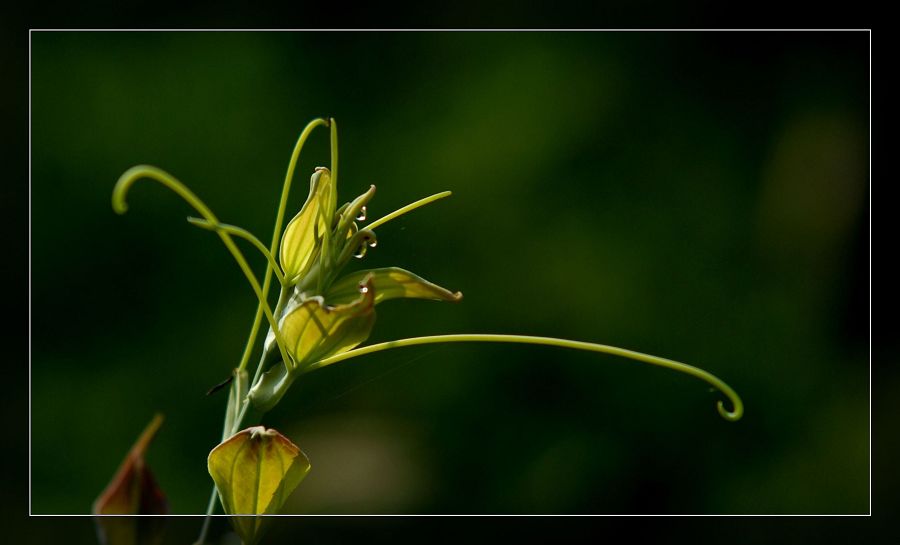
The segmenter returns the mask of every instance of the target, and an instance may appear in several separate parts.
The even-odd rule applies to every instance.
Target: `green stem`
[[[333,118],[329,118],[330,134],[331,168],[330,172],[331,182],[327,198],[323,205],[319,208],[319,212],[324,216],[323,221],[325,228],[322,234],[321,255],[320,261],[326,270],[331,268],[331,264],[333,251],[332,245],[331,234],[337,202],[338,164],[338,135],[336,122]],[[320,275],[318,283],[317,291],[321,292],[323,279]]]
[[[273,270],[280,283],[284,285],[284,277],[279,266],[275,261],[273,256],[260,240],[247,230],[233,225],[220,223],[216,225],[211,223],[204,219],[193,217],[188,217],[187,221],[191,224],[207,230],[215,231],[221,230],[231,235],[242,238],[250,242],[266,258],[270,268]]]
[[[126,197],[128,192],[135,182],[146,177],[157,181],[177,194],[205,218],[212,221],[217,221],[215,216],[202,200],[183,184],[166,172],[158,168],[147,165],[138,165],[129,169],[121,175],[114,188],[112,196],[112,205],[115,212],[121,215],[127,212],[128,208]]]
[[[330,132],[331,169],[332,185],[331,191],[332,195],[331,202],[336,203],[338,175],[338,135],[336,122],[334,118],[329,118]],[[331,224],[330,222],[325,225],[327,229],[331,229]]]
[[[450,191],[444,191],[419,200],[407,205],[376,220],[366,226],[367,229],[375,229],[375,228],[415,209],[440,199],[450,196],[453,193]]]
[[[152,179],[160,183],[180,196],[211,224],[219,225],[219,221],[209,208],[192,192],[182,183],[166,172],[158,168],[146,165],[138,165],[127,170],[118,180],[113,191],[112,202],[114,210],[120,214],[124,214],[128,209],[126,198],[127,194],[131,187],[137,180],[145,178]],[[229,234],[222,231],[216,231],[219,236],[236,261],[251,285],[274,332],[283,358],[287,361],[287,356],[276,321],[265,299],[262,289],[242,253],[237,247]]]
[[[296,166],[298,162],[300,153],[311,132],[318,126],[328,126],[328,121],[318,118],[309,123],[302,131],[293,150],[286,174],[276,216],[272,241],[269,252],[274,257],[279,247],[282,227],[291,186]],[[262,301],[257,309],[245,349],[238,367],[241,371],[247,367],[260,327],[263,314],[263,306]],[[271,287],[272,269],[269,265],[265,271],[262,291],[268,294]]]
[[[205,545],[205,541],[211,521],[211,516],[215,510],[218,493],[216,486],[213,485],[205,516],[198,539],[193,545]],[[232,436],[238,432],[249,407],[249,401],[243,401],[242,408],[231,429],[228,437]]]
[[[717,408],[722,417],[730,421],[739,420],[743,414],[743,403],[735,391],[725,383],[713,375],[701,369],[675,361],[625,349],[606,345],[544,337],[494,334],[454,334],[411,338],[377,344],[357,349],[324,359],[308,367],[304,372],[306,372],[352,358],[394,348],[427,344],[457,342],[489,342],[534,344],[576,349],[615,355],[670,369],[687,374],[706,382],[718,390],[729,399],[733,407],[733,411],[727,411],[722,401],[718,401]]]
[[[268,254],[272,258],[269,262],[265,272],[261,293],[268,294],[271,287],[272,272],[278,269],[274,256],[279,247],[282,227],[291,186],[300,153],[306,141],[313,130],[320,125],[329,125],[325,119],[317,118],[312,121],[304,128],[299,137],[292,152],[284,182],[275,221],[272,241]],[[262,317],[268,305],[265,299],[261,298],[258,306],[247,342],[238,367],[239,371],[245,369],[248,364],[261,325]],[[217,491],[214,485],[198,544],[202,545],[209,527],[210,517],[215,507],[215,500],[217,496]],[[283,346],[279,339],[281,333],[270,318],[270,324],[276,336],[283,361],[288,362]],[[242,410],[234,424],[232,434],[240,424],[246,413],[249,402],[243,401]],[[276,307],[276,314],[280,309],[284,292],[284,288],[282,284],[282,294]],[[256,382],[262,369],[262,360],[252,383]],[[279,280],[284,281],[280,274]]]
[[[197,541],[192,545],[204,545],[210,524],[211,520],[211,516],[214,512],[217,498],[217,490],[214,484],[209,501],[205,518]]]

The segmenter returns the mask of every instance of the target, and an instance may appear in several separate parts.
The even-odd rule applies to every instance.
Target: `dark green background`
[[[127,216],[115,216],[110,205],[111,188],[124,169],[142,162],[162,167],[187,184],[223,219],[268,240],[284,173],[296,136],[314,116],[334,116],[340,127],[340,194],[342,203],[375,183],[372,219],[428,194],[450,189],[455,195],[380,228],[378,247],[353,266],[402,266],[466,296],[460,305],[405,300],[381,305],[372,342],[425,334],[483,332],[545,335],[612,344],[692,363],[718,375],[744,396],[746,417],[733,425],[716,416],[716,395],[696,379],[616,358],[544,347],[461,345],[410,348],[353,360],[305,377],[263,422],[290,436],[308,454],[314,468],[285,509],[293,513],[859,513],[869,511],[868,326],[868,35],[863,33],[34,33],[32,37],[32,512],[85,514],[155,410],[168,417],[147,458],[176,513],[202,513],[211,486],[204,460],[219,438],[225,396],[204,397],[238,362],[255,309],[253,294],[216,236],[184,223],[189,207],[150,181],[134,187]],[[300,207],[313,166],[328,164],[327,131],[318,130],[303,153],[289,210]],[[247,247],[257,272],[264,263]]]

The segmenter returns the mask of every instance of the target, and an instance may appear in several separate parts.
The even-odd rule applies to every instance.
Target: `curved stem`
[[[284,217],[294,174],[301,150],[312,131],[319,126],[327,126],[328,122],[320,117],[310,122],[302,131],[293,150],[286,174],[276,216],[272,241],[269,252],[274,257],[279,247]],[[247,367],[260,327],[264,310],[263,303],[261,302],[257,309],[245,349],[238,367],[241,371]],[[264,276],[262,291],[268,294],[271,287],[272,269],[271,265],[266,268]],[[273,331],[278,331],[274,327]]]
[[[201,200],[182,183],[166,172],[158,168],[146,165],[138,165],[127,170],[118,180],[113,191],[112,202],[114,210],[120,214],[124,214],[128,209],[126,198],[128,192],[133,184],[140,179],[145,178],[155,180],[179,195],[210,223],[218,225],[219,221],[205,203]],[[266,316],[275,334],[283,359],[288,357],[275,319],[265,299],[262,289],[242,253],[237,247],[229,234],[223,231],[217,231],[217,233],[241,269],[253,289]]]
[[[128,209],[126,198],[128,192],[137,180],[144,178],[150,178],[160,183],[177,194],[197,211],[203,217],[212,222],[218,222],[215,216],[202,200],[183,184],[166,172],[156,167],[145,165],[138,165],[129,169],[122,174],[115,185],[112,196],[112,204],[114,211],[120,215],[126,213]]]
[[[427,344],[457,342],[489,342],[535,344],[577,349],[619,356],[675,370],[705,381],[726,396],[732,404],[733,410],[727,412],[721,399],[716,406],[722,418],[731,421],[739,420],[743,414],[743,403],[735,391],[725,383],[713,375],[701,369],[675,361],[608,345],[544,337],[496,334],[454,334],[411,338],[377,344],[357,349],[324,359],[308,367],[306,372],[352,358],[394,348]]]
[[[309,123],[302,132],[294,148],[288,167],[276,216],[271,247],[267,255],[268,264],[264,277],[263,287],[260,289],[255,277],[251,273],[249,277],[259,298],[259,303],[247,342],[238,368],[242,370],[247,366],[261,324],[262,316],[265,314],[276,337],[283,360],[288,361],[276,322],[269,309],[264,295],[269,292],[273,270],[279,275],[279,280],[283,281],[273,257],[278,247],[291,184],[300,153],[312,130],[321,125],[329,125],[326,120],[319,118]],[[124,214],[128,209],[125,197],[131,186],[141,177],[149,177],[158,181],[175,192],[191,205],[211,224],[218,224],[218,220],[209,208],[185,186],[163,171],[152,166],[140,165],[128,170],[121,176],[114,189],[112,199],[113,209],[120,214]],[[202,545],[205,540],[217,496],[217,488],[213,487],[201,533],[197,543]],[[221,231],[218,233],[229,249],[236,251],[235,259],[243,262],[242,269],[247,273],[249,269],[243,257],[230,240],[228,232]],[[235,425],[238,425],[246,413],[248,402],[244,402],[243,408]],[[261,367],[257,371],[254,382],[261,372]]]
[[[356,219],[360,212],[365,209],[366,204],[371,200],[374,195],[377,187],[371,184],[369,190],[356,198],[351,202],[344,205],[336,212],[338,225],[334,231],[335,237],[334,243],[336,248],[339,248],[352,224]]]
[[[419,200],[407,205],[376,220],[366,226],[367,229],[375,229],[375,228],[415,209],[440,199],[450,196],[453,193],[450,191],[444,191]]]
[[[239,264],[256,292],[259,300],[259,304],[262,308],[265,315],[273,331],[279,350],[284,361],[291,361],[285,348],[285,344],[276,320],[266,300],[264,292],[243,257],[241,256]],[[232,253],[237,256],[240,252],[235,245],[233,241],[227,233],[219,232],[220,237]]]
[[[279,244],[283,222],[289,195],[297,163],[302,149],[311,132],[318,126],[328,126],[328,121],[321,118],[317,118],[312,121],[304,128],[299,137],[292,152],[285,178],[274,227],[273,240],[270,251],[274,256]]]
[[[187,221],[191,224],[207,230],[215,231],[221,230],[231,235],[242,238],[250,242],[266,258],[269,265],[274,272],[280,283],[284,285],[284,277],[280,268],[269,251],[258,238],[248,231],[242,228],[233,225],[220,223],[218,224],[212,224],[204,219],[193,217],[188,217]]]
[[[358,231],[351,237],[344,250],[337,260],[335,270],[335,274],[343,268],[354,254],[358,251],[363,244],[367,244],[371,247],[375,246],[377,239],[376,233],[367,227]]]

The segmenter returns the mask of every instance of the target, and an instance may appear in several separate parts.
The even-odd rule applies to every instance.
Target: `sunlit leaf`
[[[311,466],[305,454],[292,442],[274,429],[265,429],[262,425],[242,430],[213,449],[208,456],[208,470],[214,481],[225,512],[230,515],[254,515],[277,514],[287,499],[309,471]],[[256,543],[260,536],[265,518],[256,516],[233,516],[230,521],[243,541],[249,545]]]
[[[386,268],[359,271],[351,273],[338,280],[330,287],[325,296],[326,302],[333,305],[344,304],[355,299],[359,296],[360,283],[365,279],[367,275],[371,274],[375,293],[375,303],[397,298],[413,298],[448,301],[458,301],[463,297],[461,292],[453,293],[401,268],[390,267]]]
[[[129,515],[168,514],[168,506],[165,496],[157,484],[145,460],[145,453],[163,421],[162,414],[157,414],[144,430],[123,461],[112,480],[94,503],[92,510],[93,515]],[[157,518],[107,517],[96,517],[99,537],[102,543],[110,545],[154,545],[161,542],[164,519]]]
[[[309,196],[298,214],[290,221],[285,229],[280,248],[280,259],[285,278],[291,280],[304,275],[312,265],[319,250],[320,242],[325,233],[325,229],[330,226],[327,219],[334,214],[332,179],[329,171],[325,168],[316,170],[311,179]]]

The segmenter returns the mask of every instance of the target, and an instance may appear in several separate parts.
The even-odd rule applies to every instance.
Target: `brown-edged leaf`
[[[157,414],[144,430],[123,461],[112,480],[94,503],[92,510],[98,526],[98,532],[101,542],[108,545],[153,545],[161,543],[164,519],[158,518],[143,519],[138,517],[105,517],[101,515],[162,515],[168,513],[168,505],[165,496],[157,484],[145,460],[146,451],[163,422],[163,415]]]
[[[239,432],[223,442],[211,451],[208,458],[208,470],[215,483],[225,512],[230,515],[233,526],[243,541],[249,545],[256,543],[260,536],[264,517],[239,515],[253,515],[276,514],[289,496],[310,470],[310,463],[304,453],[288,439],[274,429],[266,429],[262,426],[255,426]]]

